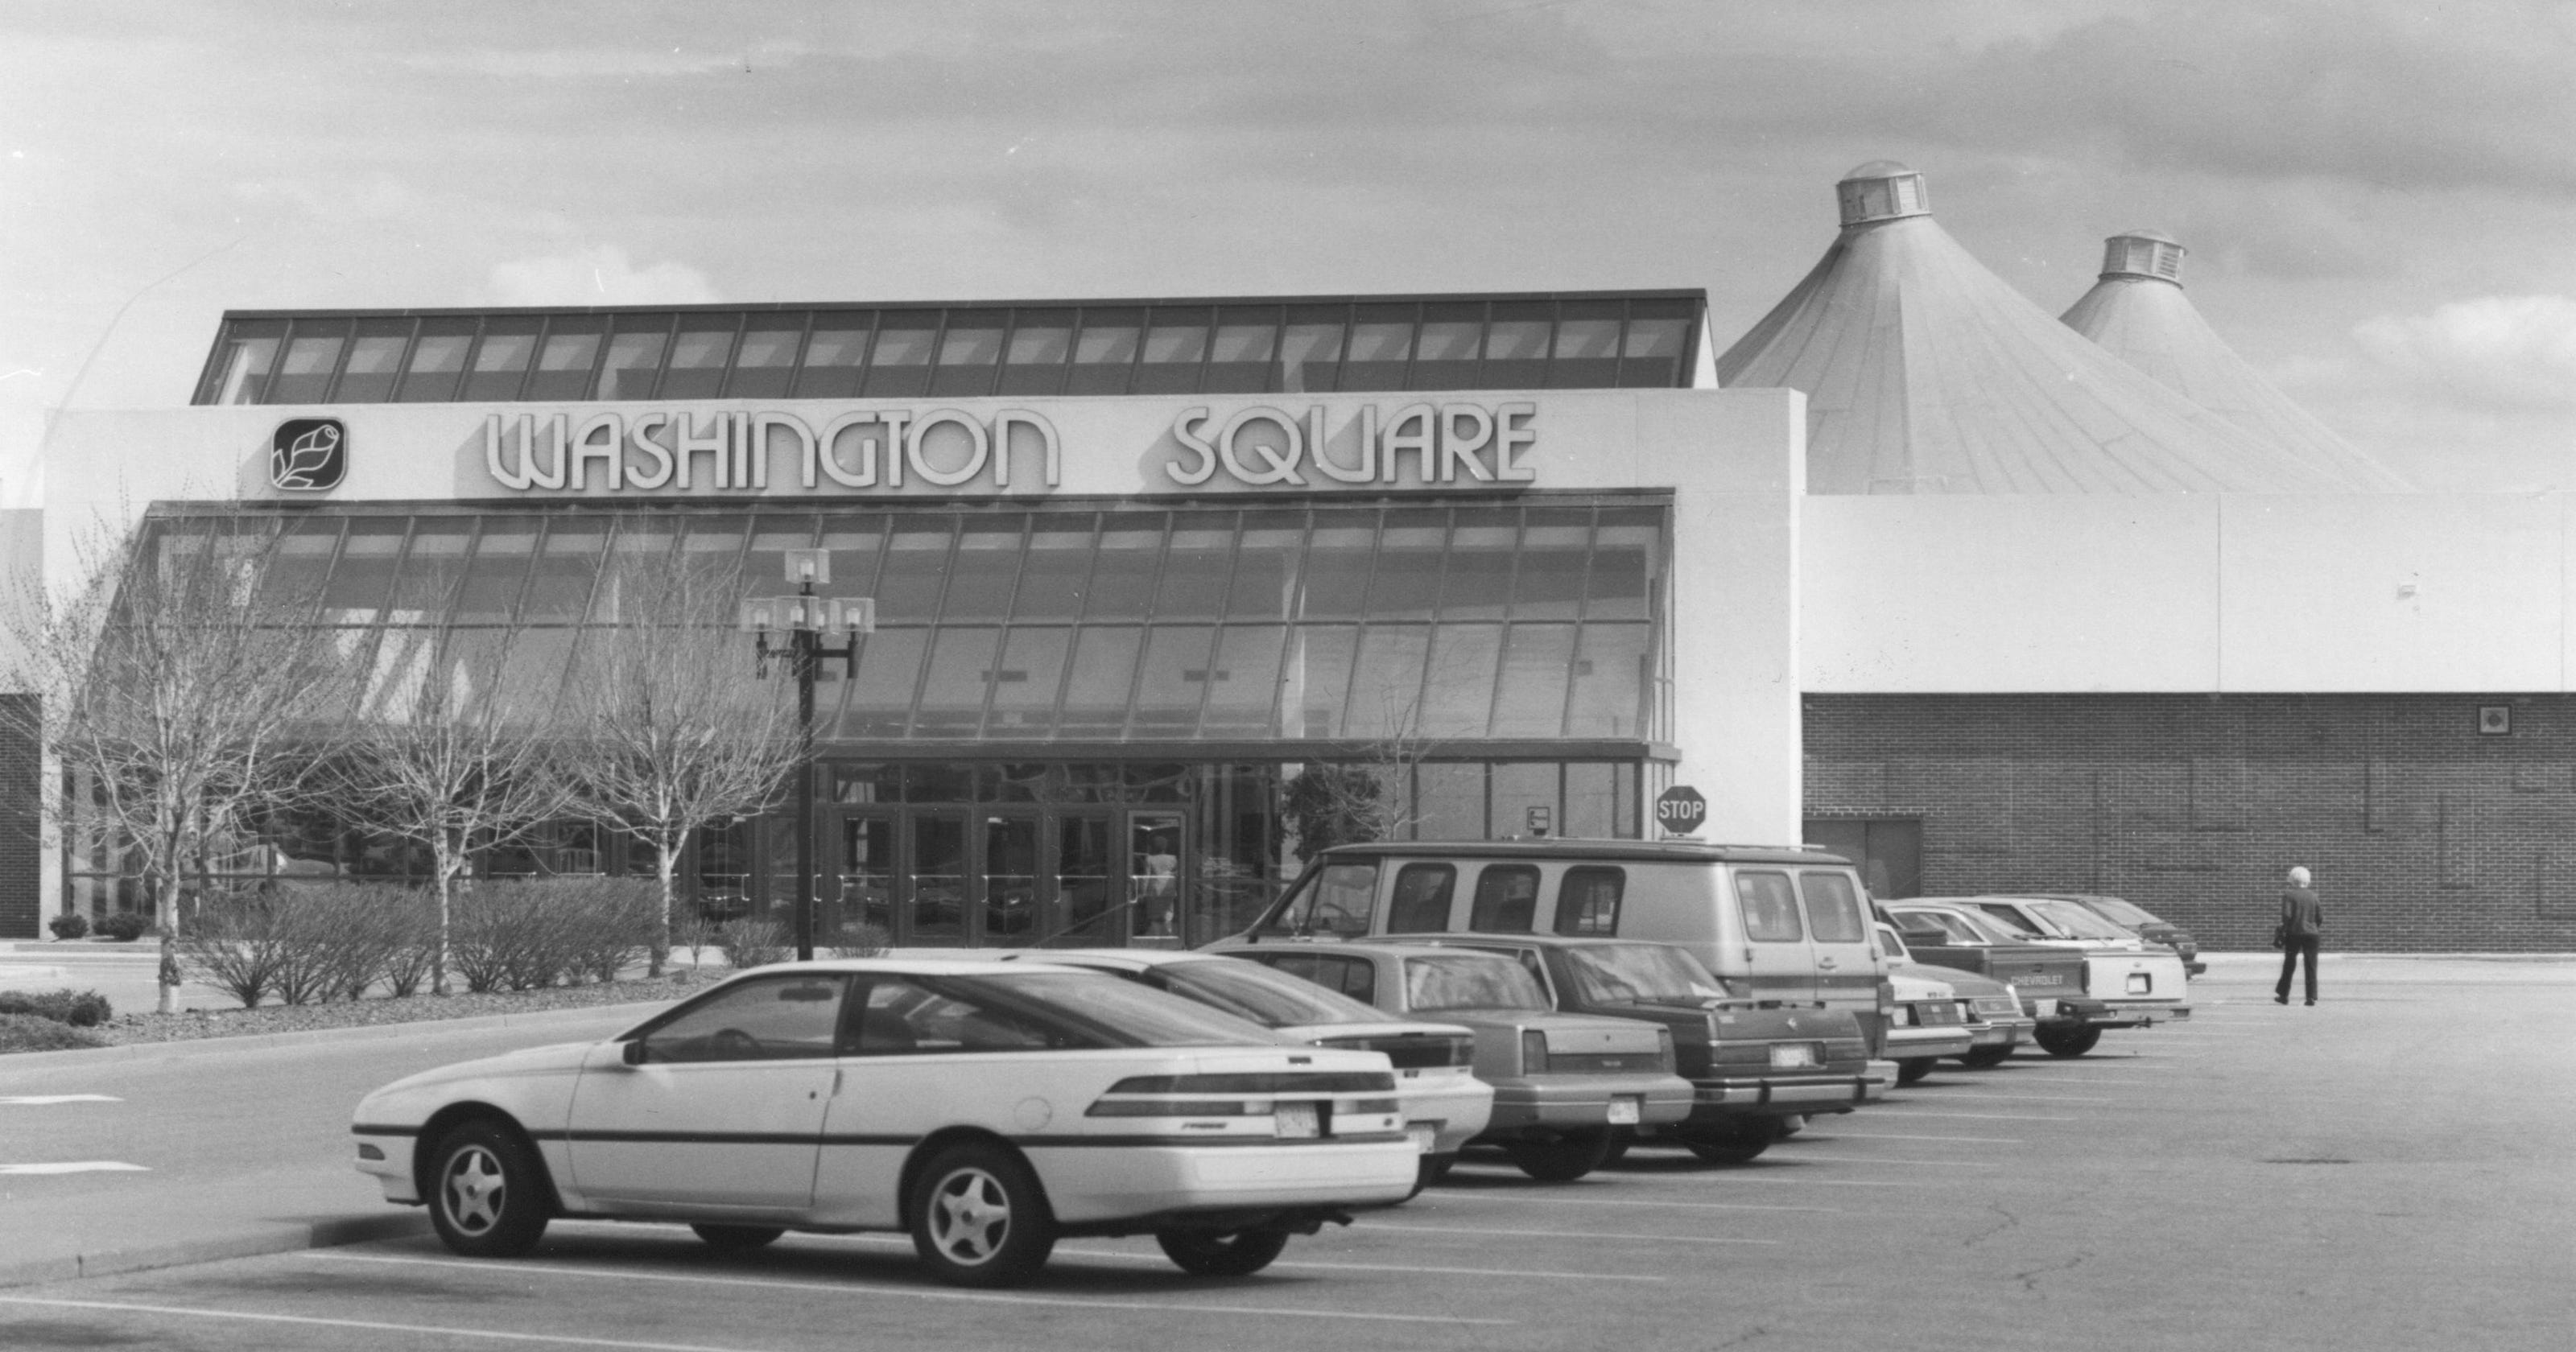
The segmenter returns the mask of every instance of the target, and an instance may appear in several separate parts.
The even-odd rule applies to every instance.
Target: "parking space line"
[[[485,1263],[316,1250],[312,1256],[333,1260],[474,1269],[500,1274],[542,1274],[591,1279],[793,1290],[830,1294],[907,1297],[934,1301],[1129,1310],[1192,1314],[1240,1314],[1381,1322],[1494,1325],[1514,1325],[1513,1320],[1440,1315],[1419,1315],[1195,1303],[1169,1303],[1101,1298],[1055,1297],[861,1283],[825,1283],[737,1277],[719,1277],[667,1271],[631,1272],[577,1267],[536,1260]]]
[[[1949,1112],[1909,1108],[1903,1109],[1907,1118],[1935,1118],[1942,1119],[2041,1122],[2077,1122],[2086,1120],[2078,1117],[2029,1114],[1990,1114]]]
[[[2106,1104],[2119,1101],[2108,1097],[2022,1094],[1979,1089],[1971,1091],[1974,1098],[1981,1100],[2024,1102],[2048,1102],[2094,1104]]]
[[[2022,1145],[2027,1143],[2019,1138],[1993,1138],[1970,1136],[1910,1134],[1858,1131],[1843,1128],[1830,1134],[1818,1135],[1801,1134],[1801,1141],[1828,1142],[1846,1140],[1897,1140],[1989,1144]]]
[[[547,1335],[446,1326],[439,1326],[133,1303],[11,1296],[0,1296],[0,1304],[143,1314],[306,1326],[371,1332],[486,1339],[511,1342],[623,1349],[635,1352],[744,1352],[737,1348],[722,1348],[706,1345],[632,1341],[568,1335]]]
[[[1574,1205],[1696,1209],[1711,1210],[1842,1214],[1842,1208],[1775,1204],[1671,1201],[1578,1197],[1552,1194],[1545,1199],[1548,1206]],[[1441,1196],[1440,1201],[1508,1202],[1520,1199],[1469,1194],[1449,1194]]]
[[[1649,1275],[1405,1265],[1336,1262],[1319,1260],[1281,1259],[1269,1264],[1272,1269],[1297,1268],[1427,1274],[1560,1279],[1587,1281],[1616,1281],[1662,1283],[1666,1277]],[[1145,1252],[1061,1247],[1054,1248],[1053,1255],[1144,1261],[1160,1266],[1163,1260]],[[852,1235],[829,1237],[856,1242],[911,1246],[909,1237],[890,1235]]]
[[[1784,1241],[1735,1237],[1683,1236],[1594,1232],[1575,1232],[1404,1224],[1364,1223],[1367,1228],[1354,1227],[1354,1233],[1396,1232],[1401,1233],[1436,1233],[1561,1239],[1612,1240],[1652,1243],[1676,1242],[1737,1245],[1776,1246]]]
[[[1787,1185],[1814,1187],[1889,1188],[1943,1188],[1955,1185],[1915,1180],[1855,1180],[1801,1177],[1796,1172],[1819,1166],[1823,1161],[1786,1165],[1791,1172],[1781,1173],[1781,1164],[1765,1166],[1763,1172],[1740,1170],[1717,1176],[1695,1177],[1679,1177],[1669,1180],[1702,1186]]]
[[[98,1094],[63,1094],[59,1095],[34,1095],[0,1096],[0,1106],[54,1106],[72,1103],[95,1102],[123,1102],[121,1098]]]
[[[1823,1162],[1843,1164],[1891,1165],[1982,1169],[1999,1169],[2007,1166],[2001,1164],[1970,1161],[1911,1159],[1833,1155]]]
[[[149,1172],[148,1167],[120,1161],[70,1161],[61,1162],[18,1164],[0,1164],[0,1175],[59,1175],[92,1172]]]

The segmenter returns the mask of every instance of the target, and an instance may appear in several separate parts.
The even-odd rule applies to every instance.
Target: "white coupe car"
[[[1292,1235],[1405,1199],[1415,1187],[1418,1147],[1408,1136],[1385,1054],[1284,1043],[1251,1023],[1102,973],[1025,962],[847,960],[775,965],[739,975],[606,1042],[543,1047],[443,1068],[400,1080],[365,1097],[354,1114],[360,1170],[378,1177],[389,1201],[427,1205],[443,1242],[471,1257],[526,1253],[555,1216],[688,1222],[712,1246],[753,1249],[791,1231],[909,1230],[922,1260],[945,1281],[989,1287],[1033,1276],[1059,1236],[1153,1233],[1175,1263],[1193,1273],[1240,1276],[1268,1265]]]

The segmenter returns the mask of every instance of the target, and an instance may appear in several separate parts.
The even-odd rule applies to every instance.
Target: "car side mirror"
[[[621,1044],[621,1058],[624,1065],[631,1066],[644,1065],[648,1060],[647,1040],[638,1036]]]

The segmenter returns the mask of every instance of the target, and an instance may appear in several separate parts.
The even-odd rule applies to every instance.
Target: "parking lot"
[[[2077,1062],[2024,1056],[1984,1073],[1949,1068],[1857,1116],[1824,1119],[1746,1168],[1707,1168],[1675,1152],[1645,1151],[1573,1185],[1538,1185],[1500,1161],[1472,1161],[1410,1205],[1292,1245],[1280,1264],[1251,1279],[1186,1278],[1146,1240],[1070,1240],[1034,1287],[985,1295],[932,1285],[900,1237],[790,1237],[765,1253],[720,1259],[680,1229],[559,1222],[530,1260],[462,1262],[427,1237],[0,1291],[0,1344],[10,1347],[375,1348],[534,1345],[652,1348],[1478,1348],[2565,1347],[2576,1324],[2576,1132],[2576,1058],[2564,1034],[2576,990],[2565,965],[2330,963],[2327,1001],[2314,1009],[2273,1006],[2256,958],[2214,968],[2189,1024],[2111,1038]]]

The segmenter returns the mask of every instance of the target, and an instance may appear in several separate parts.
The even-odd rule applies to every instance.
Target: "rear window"
[[[1831,943],[1858,943],[1867,941],[1867,931],[1854,883],[1847,874],[1825,871],[1804,871],[1799,875],[1810,932],[1816,941]]]
[[[2117,925],[2079,904],[2061,901],[2037,901],[2030,904],[2031,909],[2075,938],[2098,940],[2124,940],[2133,937]]]
[[[1534,929],[1540,870],[1531,865],[1489,865],[1483,869],[1477,881],[1469,928],[1473,931],[1527,933]]]
[[[1558,934],[1577,936],[1614,936],[1617,932],[1620,907],[1624,891],[1624,869],[1607,866],[1578,866],[1569,868],[1561,880],[1553,926]]]
[[[1155,966],[1146,973],[1148,982],[1268,1027],[1373,1021],[1383,1017],[1378,1011],[1337,992],[1261,964],[1225,959],[1179,961]]]
[[[1402,866],[1397,875],[1390,907],[1388,931],[1394,933],[1447,931],[1456,875],[1455,867],[1445,864],[1414,863]]]
[[[2109,897],[2091,898],[2082,904],[2121,925],[2135,927],[2160,923],[2154,915],[2122,899]]]
[[[1758,942],[1798,942],[1804,937],[1796,895],[1789,875],[1785,872],[1740,871],[1735,876],[1739,905],[1748,938]]]
[[[1373,1001],[1375,991],[1375,968],[1367,959],[1302,953],[1277,954],[1238,952],[1230,955],[1263,965],[1283,974],[1306,981],[1361,1002]]]
[[[1551,1006],[1537,981],[1519,964],[1500,955],[1461,953],[1406,958],[1403,962],[1408,1008],[1416,1013],[1456,1009],[1508,1009],[1547,1010]]]
[[[1204,1005],[1103,974],[1065,972],[923,979],[920,983],[965,1004],[980,1005],[990,1015],[1016,1015],[1019,1027],[1059,1033],[1058,1046],[1267,1045],[1279,1040],[1265,1028]]]
[[[1696,1005],[1725,998],[1730,994],[1724,982],[1687,951],[1661,944],[1626,944],[1571,947],[1564,953],[1573,984],[1588,1006],[1652,1003]]]

